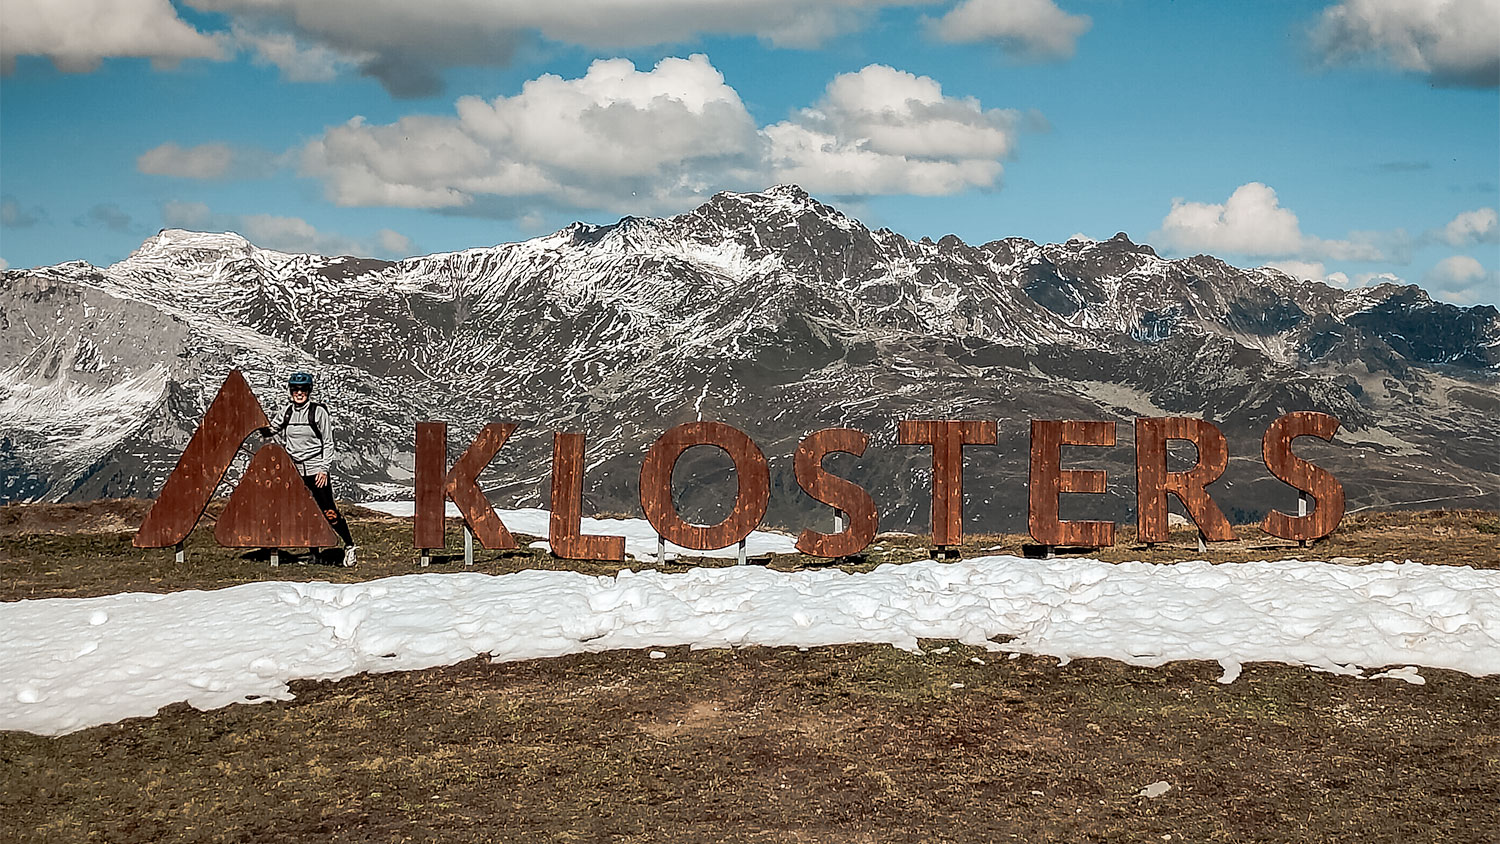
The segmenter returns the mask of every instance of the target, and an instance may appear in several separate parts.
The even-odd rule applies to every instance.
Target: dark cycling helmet
[[[309,374],[305,372],[296,372],[289,377],[288,384],[288,388],[293,389],[302,388],[311,392],[313,385],[313,377]]]

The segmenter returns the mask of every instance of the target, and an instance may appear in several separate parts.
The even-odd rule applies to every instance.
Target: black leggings
[[[351,546],[355,544],[346,521],[338,509],[334,501],[331,476],[325,485],[319,487],[316,482],[316,475],[304,475],[303,478],[306,485],[312,493],[317,504],[325,518],[347,546]]]

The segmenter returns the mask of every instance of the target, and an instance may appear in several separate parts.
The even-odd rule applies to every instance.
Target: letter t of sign
[[[997,440],[997,425],[995,421],[903,420],[898,423],[898,443],[905,445],[931,444],[933,448],[933,483],[932,522],[933,544],[940,547],[960,545],[962,541],[962,467],[962,447],[966,445],[994,445]]]
[[[516,542],[478,486],[477,477],[488,465],[517,427],[516,423],[490,423],[484,427],[466,451],[446,474],[446,422],[425,422],[417,424],[416,439],[414,528],[414,546],[418,548],[441,548],[445,545],[443,526],[445,498],[452,499],[484,548],[491,550],[505,550],[517,548]]]

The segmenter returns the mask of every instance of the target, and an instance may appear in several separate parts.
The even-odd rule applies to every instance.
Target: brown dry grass
[[[494,665],[482,659],[428,671],[355,677],[335,683],[295,683],[296,700],[197,712],[177,705],[157,715],[52,738],[0,732],[0,841],[753,841],[774,842],[1207,841],[1496,841],[1500,830],[1500,679],[1424,669],[1425,686],[1331,676],[1289,666],[1252,664],[1234,684],[1220,685],[1218,665],[1190,661],[1150,670],[1103,660],[1006,659],[952,643],[924,642],[924,655],[878,646],[693,651],[668,647],[666,660],[633,651]],[[0,596],[6,599],[223,586],[263,578],[354,580],[413,571],[408,528],[400,521],[360,513],[354,520],[367,560],[355,571],[319,565],[281,567],[212,546],[200,527],[180,568],[168,552],[134,550],[102,505],[92,512],[0,514]],[[1500,518],[1490,512],[1359,515],[1328,542],[1303,550],[1247,533],[1237,547],[1212,546],[1208,559],[1363,558],[1499,567]],[[475,568],[494,573],[538,566],[588,568],[524,552],[481,552]],[[857,568],[925,556],[921,539],[885,539]],[[1199,558],[1191,533],[1150,550],[1164,559]],[[1022,537],[971,537],[966,553],[996,545],[1019,551]],[[1150,558],[1123,538],[1103,559]],[[1173,785],[1162,797],[1138,796],[1156,780]],[[777,568],[823,563],[777,557]]]

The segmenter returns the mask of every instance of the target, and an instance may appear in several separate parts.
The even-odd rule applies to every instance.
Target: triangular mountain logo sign
[[[152,548],[174,546],[185,540],[199,520],[246,438],[270,423],[240,371],[234,370],[227,377],[133,540],[135,547]],[[281,444],[269,443],[258,449],[241,481],[233,491],[215,529],[216,541],[227,547],[332,547],[340,543]]]

